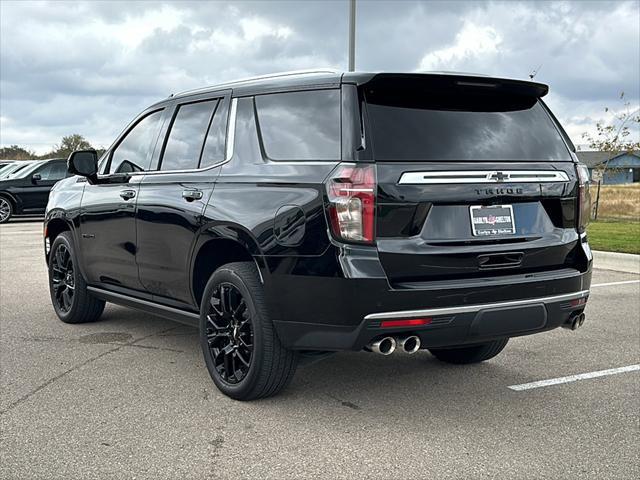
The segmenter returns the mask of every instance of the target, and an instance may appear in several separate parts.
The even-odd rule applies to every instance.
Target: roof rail
[[[183,91],[175,94],[171,94],[170,97],[178,96],[182,95],[195,93],[199,91],[210,90],[208,89],[233,85],[252,81],[289,76],[303,75],[327,73],[328,74],[337,74],[341,72],[339,70],[328,68],[324,68],[320,69],[311,69],[288,71],[262,75],[249,77],[204,87]]]

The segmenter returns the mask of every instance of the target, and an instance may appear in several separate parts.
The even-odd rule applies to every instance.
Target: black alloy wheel
[[[48,260],[49,286],[51,300],[56,314],[62,322],[74,324],[96,321],[101,315],[105,306],[105,302],[95,297],[88,291],[86,282],[79,269],[72,233],[66,230],[53,239]]]
[[[224,394],[236,400],[253,400],[272,396],[283,390],[290,382],[295,372],[298,361],[297,353],[284,347],[279,338],[265,302],[263,285],[256,266],[253,262],[233,262],[220,267],[211,276],[204,290],[200,310],[200,341],[207,370],[217,388]]]
[[[206,321],[206,337],[215,368],[220,378],[225,382],[231,384],[236,384],[246,377],[250,367],[253,356],[253,330],[251,314],[240,290],[230,283],[224,283],[218,284],[210,299]]]
[[[63,313],[68,313],[71,309],[75,292],[75,277],[73,260],[70,252],[66,245],[60,243],[52,254],[52,285],[54,301],[59,310]]]

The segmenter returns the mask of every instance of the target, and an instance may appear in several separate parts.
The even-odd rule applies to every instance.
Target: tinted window
[[[166,144],[161,165],[161,170],[182,170],[198,168],[200,156],[202,151],[203,145],[212,114],[217,104],[218,100],[209,101],[190,104],[180,106],[175,116]]]
[[[256,96],[256,103],[259,125],[266,154],[270,158],[276,160],[340,160],[340,90],[317,90]]]
[[[66,162],[51,162],[39,169],[33,173],[41,175],[41,181],[56,181],[65,178],[67,175],[67,171]]]
[[[67,167],[66,162],[54,162],[49,164],[40,172],[42,180],[46,180],[53,181],[62,179],[67,176]]]
[[[227,171],[242,167],[243,164],[255,164],[263,161],[259,143],[255,119],[254,99],[251,97],[246,97],[237,99],[237,110],[235,122],[235,137],[233,153],[233,161],[225,167]]]
[[[201,168],[209,166],[224,160],[225,156],[225,143],[229,103],[227,97],[219,101],[216,107],[213,118],[209,127],[200,163]]]
[[[125,137],[114,151],[112,156],[108,173],[117,173],[143,171],[148,169],[151,159],[152,148],[156,140],[162,114],[162,111],[157,111],[143,118],[137,124]]]
[[[368,95],[367,109],[372,129],[373,150],[376,159],[385,161],[444,160],[458,161],[561,160],[571,160],[570,154],[558,131],[547,113],[537,99],[529,97],[514,98],[510,97],[502,98],[498,95],[471,96],[460,93],[452,94],[450,98],[445,94],[432,98],[408,98],[396,92],[391,97],[380,93]]]

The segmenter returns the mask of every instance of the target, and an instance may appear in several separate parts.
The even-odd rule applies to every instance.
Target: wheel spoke
[[[65,285],[61,280],[57,279],[52,279],[53,285],[52,284],[55,294],[56,292],[56,296],[60,290],[65,287]]]
[[[221,299],[216,296],[216,292],[220,291],[219,290],[215,291],[210,301],[210,305],[217,316],[222,317],[223,313],[220,307]]]
[[[237,358],[247,367],[251,366],[249,360],[245,360],[245,359],[241,354],[239,350],[236,350],[235,353]]]
[[[65,311],[69,309],[71,305],[71,296],[68,288],[65,288],[65,289],[62,294],[62,298]]]
[[[244,299],[241,299],[238,305],[233,311],[233,312],[232,316],[238,320],[243,319],[243,322],[244,321],[243,317],[239,316],[240,315],[246,310],[246,303]]]
[[[62,295],[66,288],[66,285],[61,283],[58,287],[55,292],[55,296],[59,306],[63,305],[62,304]]]
[[[225,289],[223,285],[221,285],[220,288],[220,305],[221,311],[225,314],[230,312],[229,308],[229,288]]]
[[[52,270],[56,273],[64,275],[65,271],[61,268],[55,263],[52,266]]]
[[[229,378],[231,374],[232,364],[233,363],[231,346],[227,345],[222,351],[224,355],[223,361],[224,371],[226,377]]]
[[[55,259],[58,266],[61,269],[66,273],[66,269],[64,268],[63,253],[63,247],[60,247],[56,250],[55,255]]]
[[[209,310],[205,319],[205,336],[216,373],[224,381],[231,384],[237,384],[247,375],[251,364],[253,351],[253,334],[252,321],[247,301],[237,287],[231,283],[223,282],[216,286],[209,301]]]

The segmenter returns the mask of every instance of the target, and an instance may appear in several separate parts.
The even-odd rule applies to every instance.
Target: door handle
[[[195,200],[199,200],[201,199],[203,195],[202,191],[196,190],[183,190],[182,195],[183,199],[190,202]]]
[[[119,195],[125,200],[128,200],[133,198],[137,195],[136,194],[135,190],[128,189],[126,190],[122,190]]]

